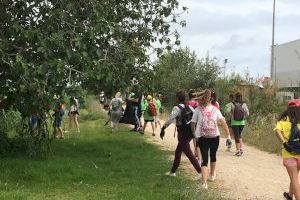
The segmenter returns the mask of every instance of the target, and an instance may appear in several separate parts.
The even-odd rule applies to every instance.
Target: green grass
[[[165,177],[163,174],[170,168],[171,163],[168,159],[171,153],[159,150],[156,146],[146,143],[143,136],[131,133],[127,131],[128,127],[122,127],[117,134],[110,134],[108,127],[103,128],[104,120],[81,121],[81,133],[67,133],[64,140],[55,140],[52,145],[53,155],[44,160],[40,159],[32,159],[21,156],[17,156],[8,158],[1,158],[0,163],[0,199],[34,199],[122,199],[126,200],[139,199],[137,200],[150,199],[176,200],[185,199],[217,199],[217,198],[198,189],[195,181],[188,180],[186,175],[183,171],[179,171],[176,178]]]

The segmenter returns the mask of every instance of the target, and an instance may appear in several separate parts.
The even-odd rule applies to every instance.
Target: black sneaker
[[[286,200],[293,200],[293,197],[290,197],[288,193],[286,192],[284,192],[283,195]]]
[[[240,154],[243,155],[243,153],[244,153],[242,149],[240,149]]]

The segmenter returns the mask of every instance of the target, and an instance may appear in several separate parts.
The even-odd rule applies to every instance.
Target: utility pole
[[[270,72],[271,80],[275,83],[276,80],[273,79],[275,79],[274,60],[274,42],[275,26],[275,12],[276,0],[273,0],[273,18],[272,33],[272,39],[271,54],[271,61]]]
[[[228,63],[228,59],[226,57],[224,60],[223,73],[224,73],[223,76],[224,80],[226,76],[226,64]]]

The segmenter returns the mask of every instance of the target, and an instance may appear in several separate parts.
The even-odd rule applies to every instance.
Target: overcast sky
[[[226,70],[226,75],[233,71],[243,73],[248,69],[251,75],[255,77],[259,76],[269,76],[271,36],[272,32],[272,12],[273,0],[180,0],[181,5],[189,7],[188,12],[183,17],[187,22],[187,27],[179,29],[183,46],[187,46],[196,51],[199,57],[203,57],[209,52],[210,56],[216,56],[222,64],[224,59],[228,57],[228,62]],[[275,44],[280,44],[294,40],[300,39],[300,0],[276,0],[276,15]]]

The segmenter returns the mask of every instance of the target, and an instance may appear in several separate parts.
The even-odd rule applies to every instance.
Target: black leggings
[[[233,131],[235,139],[236,144],[237,143],[240,143],[241,136],[242,130],[243,132],[244,125],[239,125],[241,126],[233,126],[231,127]]]
[[[206,166],[207,168],[208,162],[208,152],[210,152],[210,161],[212,162],[216,162],[216,155],[219,145],[220,140],[219,135],[218,137],[212,138],[208,138],[200,137],[197,142],[201,152],[202,158],[202,162],[201,166]]]

